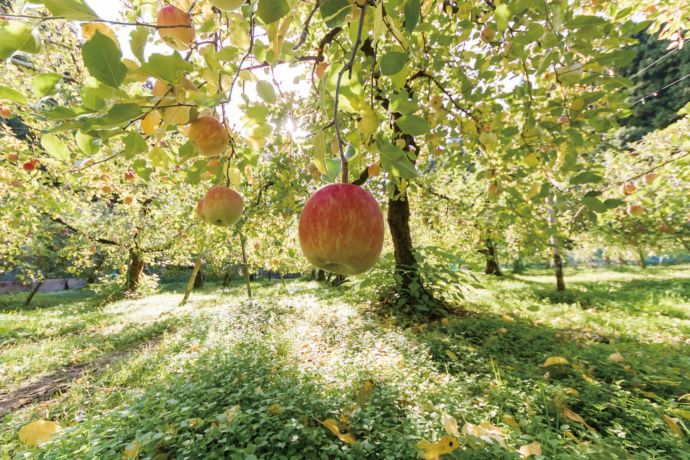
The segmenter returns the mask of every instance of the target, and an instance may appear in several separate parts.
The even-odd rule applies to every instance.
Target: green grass
[[[460,425],[487,422],[499,427],[503,445],[462,434],[462,448],[442,458],[484,459],[519,458],[519,447],[538,440],[545,458],[689,459],[690,393],[690,266],[659,268],[568,272],[569,294],[554,296],[550,273],[537,271],[502,279],[481,277],[481,287],[469,290],[461,311],[443,320],[415,325],[407,318],[381,314],[369,291],[360,288],[338,289],[302,282],[289,282],[287,293],[279,283],[255,285],[256,299],[249,301],[240,285],[224,293],[211,286],[193,296],[187,307],[176,307],[181,294],[169,290],[150,297],[107,304],[84,293],[38,296],[36,309],[20,310],[8,299],[0,312],[0,376],[3,388],[16,389],[23,380],[39,377],[76,362],[89,362],[117,351],[131,350],[101,370],[83,375],[63,394],[4,416],[0,433],[0,453],[8,458],[121,458],[127,447],[139,451],[139,458],[402,458],[416,458],[419,439],[435,441],[445,434],[441,414],[452,414]],[[58,421],[65,430],[58,439],[40,448],[30,449],[18,444],[17,429],[37,417]],[[345,444],[320,423],[334,418],[358,440],[354,445]],[[674,418],[686,437],[674,435],[662,415]],[[563,356],[569,363],[544,367],[546,358]],[[581,416],[589,427],[565,417],[568,409]],[[609,359],[614,352],[624,356],[621,363]]]

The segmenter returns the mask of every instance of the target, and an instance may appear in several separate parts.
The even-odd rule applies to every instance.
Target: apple
[[[124,197],[123,201],[125,205],[130,205],[132,204],[134,200],[133,196],[127,195],[129,196]]]
[[[664,233],[673,233],[673,231],[671,227],[667,224],[665,223],[661,223],[658,227],[659,232]]]
[[[160,37],[167,45],[176,50],[182,51],[187,50],[195,39],[195,30],[192,26],[192,19],[189,14],[173,6],[166,6],[159,11],[157,19],[158,32]]]
[[[632,195],[636,190],[636,186],[632,183],[629,182],[627,183],[622,184],[620,189],[622,194],[628,196],[628,195]]]
[[[217,168],[219,165],[219,161],[216,159],[212,159],[208,161],[207,166],[209,168]]]
[[[209,224],[226,227],[234,225],[240,218],[244,210],[244,202],[242,196],[234,190],[224,186],[215,186],[208,190],[204,198],[197,203],[196,212],[197,216]]]
[[[11,116],[11,112],[7,107],[1,106],[0,107],[0,116],[4,118],[8,118]]]
[[[136,176],[135,172],[130,170],[131,171],[127,171],[124,176],[126,180],[130,181],[135,179],[136,177]]]
[[[156,80],[153,87],[152,91],[152,95],[155,97],[173,96],[174,88],[165,82],[160,80]],[[181,79],[181,87],[187,91],[197,91],[198,89],[194,83],[186,77],[184,75]]]
[[[378,176],[381,172],[381,167],[379,163],[375,163],[369,166],[368,167],[368,176],[371,178]]]
[[[107,186],[107,185],[102,187],[102,193],[106,194],[110,194],[113,193],[113,189],[111,186]]]
[[[640,216],[644,214],[645,212],[645,208],[641,205],[635,205],[631,204],[629,205],[628,205],[626,210],[629,215],[634,216]]]
[[[534,168],[538,167],[541,163],[539,157],[536,153],[532,152],[527,155],[524,160],[525,164],[530,167]]]
[[[353,275],[364,273],[374,266],[382,251],[384,234],[384,225],[383,216],[379,205],[372,195],[361,187],[350,184],[329,184],[316,191],[307,201],[299,219],[299,235],[301,248],[308,261],[317,267],[336,274]]]
[[[227,148],[229,141],[229,136],[224,126],[215,118],[211,116],[202,116],[190,124],[188,132],[189,139],[199,152],[207,156],[213,156],[223,154]]]
[[[14,153],[9,153],[7,156],[7,160],[10,162],[14,163],[18,161],[18,154]]]
[[[241,7],[245,2],[245,0],[210,0],[210,3],[222,11],[233,11]]]
[[[486,43],[490,43],[495,39],[496,35],[496,31],[495,31],[487,26],[485,26],[482,30],[480,39]]]
[[[643,181],[645,184],[646,185],[651,185],[655,180],[658,176],[656,173],[650,172],[652,173],[645,174],[643,177]]]
[[[323,77],[328,66],[328,63],[324,62],[320,62],[315,68],[315,73],[317,77],[317,78],[321,79]]]
[[[489,197],[492,198],[496,198],[501,194],[502,190],[502,188],[498,185],[497,184],[492,182],[487,185],[487,192]]]
[[[23,164],[23,169],[28,172],[30,172],[36,170],[39,164],[38,160],[33,159],[28,161]]]

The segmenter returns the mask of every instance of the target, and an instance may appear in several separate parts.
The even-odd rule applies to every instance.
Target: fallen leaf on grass
[[[267,409],[270,414],[275,415],[281,415],[285,410],[280,404],[276,403],[275,403],[270,406]]]
[[[500,428],[486,421],[482,421],[478,426],[467,422],[463,427],[463,433],[479,438],[486,442],[495,442],[505,448],[504,435]]]
[[[140,455],[142,447],[141,443],[137,439],[131,443],[128,444],[125,448],[122,456],[123,460],[135,459]]]
[[[435,442],[431,442],[424,440],[422,440],[417,443],[417,448],[424,450],[424,460],[439,460],[442,455],[451,453],[460,447],[459,441],[451,436],[448,435]]]
[[[515,428],[519,429],[520,427],[519,423],[513,416],[509,415],[504,415],[503,418],[504,423],[505,423],[513,428]]]
[[[351,433],[343,433],[340,429],[336,420],[331,418],[327,419],[322,422],[321,423],[330,431],[343,442],[347,444],[352,445],[356,443],[356,439],[354,437]]]
[[[690,410],[687,410],[679,408],[678,408],[671,409],[672,412],[686,419],[690,420]]]
[[[622,354],[618,353],[620,352],[616,352],[609,355],[608,360],[611,362],[617,363],[621,363],[625,361],[625,359]]]
[[[239,404],[237,404],[225,410],[223,414],[225,418],[228,423],[232,421],[241,411],[241,408]]]
[[[22,427],[18,433],[19,439],[22,443],[33,446],[37,446],[51,440],[61,429],[60,425],[52,421],[40,420],[36,420]]]
[[[673,434],[682,439],[685,438],[685,434],[679,424],[678,419],[670,417],[664,414],[661,415],[669,428],[673,433]]]
[[[537,455],[542,455],[542,451],[540,443],[535,441],[529,444],[520,447],[519,452],[521,458],[526,458]]]
[[[566,406],[562,407],[562,413],[565,418],[574,422],[580,424],[584,426],[588,429],[592,431],[597,431],[585,421],[584,418]]]
[[[446,413],[442,413],[442,420],[446,431],[450,436],[460,437],[459,429],[458,427],[457,420],[452,416]]]
[[[569,363],[566,358],[559,356],[554,356],[546,359],[543,365],[545,367],[561,364],[567,365]]]

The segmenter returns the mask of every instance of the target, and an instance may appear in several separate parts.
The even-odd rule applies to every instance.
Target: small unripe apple
[[[105,194],[109,194],[113,193],[113,188],[110,186],[106,186],[102,187],[102,192]]]
[[[133,203],[134,199],[133,197],[128,195],[123,200],[123,202],[127,205],[131,205]]]
[[[355,275],[363,273],[372,268],[380,256],[383,245],[384,233],[384,221],[379,205],[373,196],[363,188],[350,184],[328,184],[315,192],[306,203],[299,220],[299,235],[301,248],[306,258],[317,267],[336,274],[347,275]]]
[[[627,206],[627,213],[632,216],[640,216],[644,214],[645,212],[645,208],[641,205],[635,205],[631,204]]]
[[[539,166],[540,164],[540,160],[537,154],[533,152],[528,154],[525,158],[525,164],[530,167],[535,168]]]
[[[628,182],[621,185],[621,193],[626,196],[631,195],[636,192],[636,186],[632,183]]]
[[[188,136],[190,140],[197,150],[204,155],[209,156],[219,155],[225,152],[229,143],[229,136],[224,126],[215,118],[211,116],[202,116],[189,125]]]
[[[7,156],[7,160],[10,162],[14,163],[18,161],[18,154],[14,153],[9,153]]]
[[[159,35],[167,45],[176,50],[182,51],[187,50],[195,39],[195,30],[192,26],[192,19],[189,14],[173,6],[166,6],[159,11],[157,21],[158,31]]]
[[[39,163],[38,160],[33,159],[28,161],[23,164],[23,169],[28,172],[29,172],[33,171],[37,169]]]
[[[652,172],[645,175],[644,174],[643,180],[646,186],[647,185],[651,185],[655,180],[655,179],[659,176],[655,173]]]
[[[20,181],[16,179],[15,179],[10,182],[10,185],[16,188],[20,188],[22,185]]]
[[[215,186],[208,190],[205,196],[197,205],[196,214],[206,222],[214,225],[226,227],[234,225],[240,218],[244,210],[244,204],[242,196],[234,190],[223,186]]]

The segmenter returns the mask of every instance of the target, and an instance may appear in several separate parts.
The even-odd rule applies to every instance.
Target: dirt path
[[[86,374],[93,373],[100,374],[111,363],[122,359],[158,341],[154,340],[132,349],[111,353],[92,362],[65,367],[26,384],[11,393],[0,393],[0,417],[17,410],[28,405],[50,399],[53,395],[66,391],[71,387],[73,381]]]

